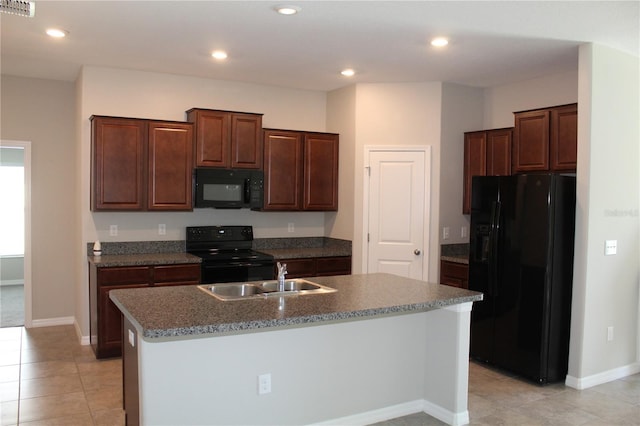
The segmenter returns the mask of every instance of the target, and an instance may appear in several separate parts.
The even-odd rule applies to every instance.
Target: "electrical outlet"
[[[616,255],[617,253],[617,240],[606,240],[605,243],[605,255]]]
[[[467,237],[468,231],[466,226],[462,226],[461,229],[461,238],[463,238]]]
[[[110,225],[109,231],[109,235],[112,236],[117,236],[118,234],[118,225]]]
[[[161,235],[166,235],[166,224],[159,224],[158,227],[158,234]]]
[[[288,223],[288,231],[289,233],[293,233],[295,231],[295,227],[294,223]]]
[[[443,227],[443,239],[445,240],[449,238],[450,234],[450,228],[448,227]]]
[[[271,392],[271,375],[270,373],[266,373],[258,376],[258,394],[261,395],[266,394]]]
[[[611,342],[612,341],[614,340],[614,328],[613,326],[609,326],[607,329],[607,341]]]

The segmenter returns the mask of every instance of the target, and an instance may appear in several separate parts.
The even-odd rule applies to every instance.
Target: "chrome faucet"
[[[287,273],[287,267],[286,263],[284,264],[279,263],[281,262],[277,262],[278,274],[278,287],[277,292],[281,292],[285,291],[285,276]]]

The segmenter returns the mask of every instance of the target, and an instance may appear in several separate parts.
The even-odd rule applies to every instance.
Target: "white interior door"
[[[428,182],[428,160],[430,152],[428,147],[416,150],[369,150],[368,202],[365,208],[368,210],[367,249],[367,271],[371,273],[376,272],[384,272],[417,279],[423,279],[428,263],[428,240],[425,232],[428,228],[426,207],[429,201]]]

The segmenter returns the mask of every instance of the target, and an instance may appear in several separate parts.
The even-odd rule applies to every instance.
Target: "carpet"
[[[0,327],[15,327],[24,325],[24,285],[9,285],[7,286],[0,286]]]

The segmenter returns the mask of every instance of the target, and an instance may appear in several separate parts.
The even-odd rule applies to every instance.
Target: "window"
[[[0,256],[11,255],[24,255],[24,166],[10,166],[0,165]]]

